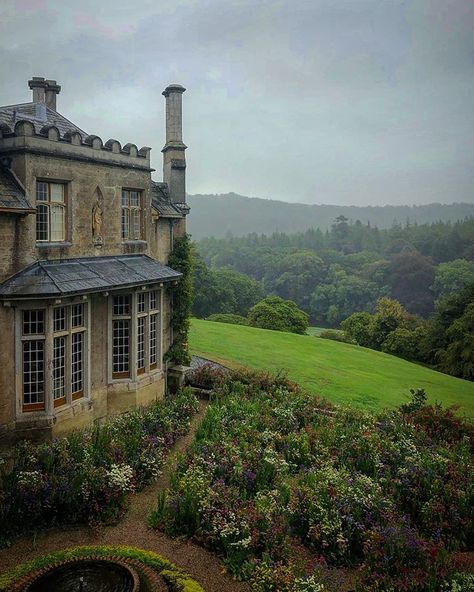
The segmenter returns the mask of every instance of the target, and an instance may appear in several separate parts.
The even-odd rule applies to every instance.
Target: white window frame
[[[163,332],[163,292],[162,285],[142,289],[114,292],[109,295],[109,311],[108,332],[109,336],[108,361],[108,383],[127,383],[136,382],[148,376],[162,372]],[[114,353],[113,332],[114,320],[129,319],[129,367],[128,376],[121,376],[114,372]],[[130,295],[130,315],[114,315],[113,305],[115,296]],[[152,315],[156,315],[157,342],[156,347],[156,363],[150,364],[150,320]],[[138,368],[138,319],[144,319],[144,353],[145,361],[144,368]],[[145,312],[139,312],[138,304],[139,294],[145,294]],[[150,309],[150,292],[156,292],[156,308]]]
[[[15,339],[16,393],[17,391],[16,405],[17,417],[29,417],[39,415],[52,415],[77,403],[90,398],[90,302],[86,297],[72,299],[52,301],[32,301],[17,303],[15,317]],[[23,383],[23,342],[42,338],[44,342],[44,404],[40,409],[38,405],[24,404]],[[55,339],[65,337],[65,362],[64,369],[65,395],[54,400],[54,347]],[[78,393],[72,393],[72,335],[82,333],[83,337],[82,378],[83,389]],[[44,333],[40,335],[23,335],[23,311],[44,309]],[[66,326],[60,330],[54,332],[54,311],[60,308],[66,308]],[[71,314],[74,305],[83,305],[83,324],[78,327],[72,327]]]
[[[136,189],[123,187],[121,193],[120,225],[121,231],[121,239],[123,242],[132,241],[145,241],[144,208],[144,191],[141,189]],[[139,205],[134,205],[132,200],[135,196]],[[138,217],[138,228],[135,227],[135,217]],[[123,223],[126,219],[126,224]]]
[[[36,219],[35,226],[35,237],[37,243],[62,243],[67,241],[67,220],[68,198],[68,183],[59,181],[46,180],[37,178],[35,188]],[[62,238],[52,238],[52,213],[54,209],[60,210],[62,217]],[[39,209],[40,207],[45,209],[47,225],[46,230],[47,238],[38,238],[38,227]],[[62,201],[57,201],[52,199],[52,193],[51,189],[55,186],[62,186]],[[46,193],[47,199],[38,199],[40,183],[46,185]]]

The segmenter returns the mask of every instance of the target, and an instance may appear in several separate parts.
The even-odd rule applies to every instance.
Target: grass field
[[[425,388],[430,402],[440,402],[444,405],[460,405],[460,413],[474,417],[474,383],[452,377],[383,353],[355,346],[324,339],[221,323],[193,319],[191,324],[190,345],[193,353],[218,361],[229,362],[253,368],[273,371],[282,369],[288,372],[288,376],[305,388],[323,396],[336,403],[348,403],[361,407],[375,409],[387,406],[396,406],[407,400],[410,388]]]

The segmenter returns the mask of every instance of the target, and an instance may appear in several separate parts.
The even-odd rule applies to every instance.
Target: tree
[[[260,283],[243,274],[227,268],[216,270],[209,269],[200,257],[196,255],[194,267],[194,293],[193,314],[198,317],[203,318],[215,313],[234,314],[246,316],[250,308],[264,296],[263,290]]]
[[[380,294],[379,287],[374,283],[356,276],[348,274],[342,270],[333,265],[328,279],[329,283],[318,286],[311,296],[310,307],[311,316],[318,323],[331,326],[338,326],[343,319],[358,311],[372,311]]]
[[[308,326],[308,314],[298,308],[296,304],[289,300],[284,300],[277,296],[269,296],[253,306],[249,312],[248,319],[250,325],[256,327],[296,333],[301,334],[305,334]]]
[[[357,312],[348,317],[341,323],[341,327],[348,338],[354,341],[359,345],[365,347],[372,347],[373,341],[373,315],[367,312]]]
[[[382,351],[408,360],[416,360],[418,356],[418,336],[416,332],[418,330],[411,330],[400,327],[389,333],[382,345]]]
[[[219,312],[226,313],[232,313],[235,307],[233,290],[230,287],[218,282],[214,272],[208,268],[204,262],[199,256],[195,256],[194,265],[193,285],[194,289],[194,299],[192,309],[193,315],[203,319],[213,313]]]
[[[397,329],[406,329],[410,330],[415,328],[418,324],[416,317],[410,315],[398,301],[387,298],[382,298],[377,302],[376,311],[373,317],[373,332],[372,347],[375,349],[381,349],[382,345],[390,334]]]
[[[232,294],[232,310],[221,312],[230,312],[237,315],[246,316],[250,308],[264,297],[264,293],[261,284],[242,273],[237,272],[229,268],[214,271],[215,280],[218,287],[221,292],[230,290]]]
[[[310,251],[298,251],[282,258],[279,264],[280,274],[271,287],[281,298],[293,300],[301,307],[307,309],[309,308],[310,297],[313,290],[324,281],[326,274],[326,267],[320,257]]]
[[[459,292],[467,285],[474,282],[474,262],[463,259],[456,259],[446,263],[442,263],[436,268],[434,282],[431,288],[437,299]]]
[[[462,378],[473,381],[474,379],[474,302],[468,305],[463,315],[452,323],[447,332],[447,336],[450,343],[447,348],[439,353],[440,365],[441,370]]]
[[[392,297],[400,302],[409,312],[426,317],[433,311],[434,305],[434,300],[430,288],[434,280],[434,267],[430,258],[424,256],[416,251],[411,252],[405,252],[398,255],[392,260],[390,267],[389,282]]]

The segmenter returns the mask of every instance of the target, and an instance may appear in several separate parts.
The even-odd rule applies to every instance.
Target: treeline
[[[469,380],[474,380],[474,282],[468,284],[462,289],[442,298],[436,302],[436,312],[428,321],[409,314],[397,301],[386,298],[378,300],[374,314],[362,312],[355,313],[341,323],[346,339],[351,340],[359,345],[391,354],[409,360],[427,364],[443,372]]]
[[[315,229],[291,235],[279,232],[268,236],[253,234],[243,237],[231,237],[223,239],[208,238],[197,242],[198,255],[195,276],[196,301],[193,313],[200,317],[222,312],[246,315],[250,307],[265,295],[273,294],[292,301],[309,314],[313,324],[335,327],[356,311],[374,312],[377,300],[384,297],[396,298],[410,313],[426,318],[434,312],[435,301],[458,290],[474,279],[474,217],[455,223],[440,222],[427,225],[396,225],[389,229],[382,230],[359,221],[351,224],[345,216],[339,216],[327,232]]]
[[[290,234],[304,231],[310,228],[330,229],[331,225],[338,216],[343,215],[351,222],[359,220],[364,224],[368,223],[379,228],[390,228],[394,223],[429,224],[438,221],[453,221],[461,220],[468,216],[474,216],[474,204],[464,203],[442,204],[437,203],[415,206],[356,206],[314,205],[247,197],[232,193],[220,195],[189,195],[186,200],[191,207],[192,213],[188,221],[188,229],[195,241],[207,237],[244,236],[252,232],[269,234],[278,231]]]

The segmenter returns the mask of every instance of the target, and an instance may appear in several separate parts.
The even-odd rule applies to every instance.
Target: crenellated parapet
[[[43,121],[41,126],[38,121],[26,116],[22,118],[18,112],[13,116],[14,122],[10,123],[0,122],[0,154],[6,152],[25,151],[42,152],[50,156],[84,159],[91,159],[112,165],[132,167],[150,170],[150,147],[145,146],[139,149],[134,143],[127,143],[123,147],[117,139],[110,139],[105,142],[99,136],[83,134],[74,129],[65,129],[64,123],[60,126]]]

